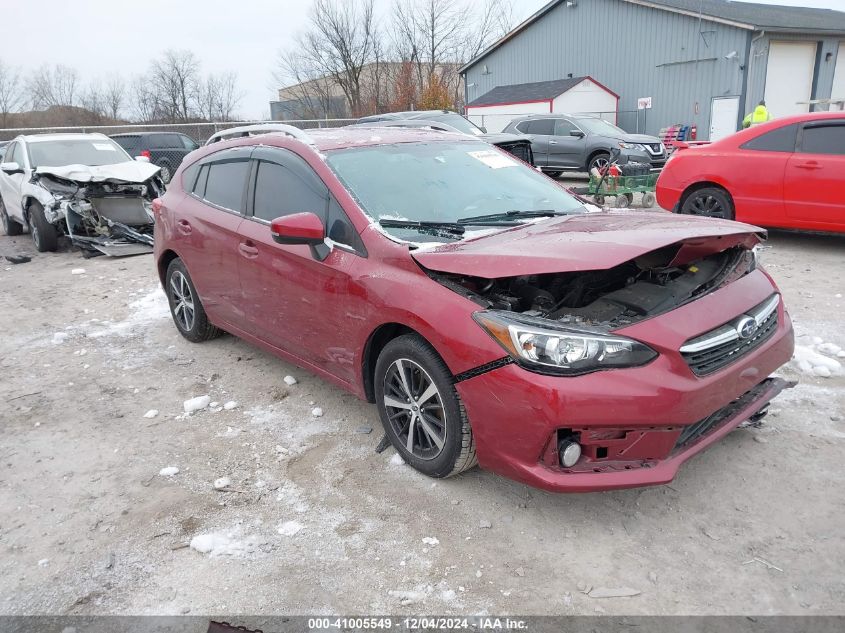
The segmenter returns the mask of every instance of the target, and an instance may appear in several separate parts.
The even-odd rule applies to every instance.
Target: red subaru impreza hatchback
[[[213,143],[188,155],[162,198],[156,201],[155,258],[178,331],[190,341],[204,341],[226,331],[308,369],[377,406],[386,435],[404,460],[433,478],[453,475],[476,465],[550,491],[588,491],[666,483],[673,478],[681,463],[758,414],[787,383],[769,376],[792,356],[793,330],[774,281],[756,263],[753,247],[765,238],[762,229],[734,222],[647,212],[601,212],[584,204],[550,179],[500,150],[470,137],[424,130],[349,128],[303,132],[280,126],[279,131]]]

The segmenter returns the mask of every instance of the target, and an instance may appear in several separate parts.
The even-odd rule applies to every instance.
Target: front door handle
[[[182,219],[177,222],[177,230],[184,235],[189,235],[192,230],[190,223],[186,220]]]
[[[245,257],[249,259],[253,259],[257,257],[259,253],[259,250],[251,240],[247,240],[246,242],[241,242],[238,247],[240,253]]]
[[[817,170],[823,167],[817,161],[813,160],[812,161],[808,161],[804,163],[800,163],[796,164],[797,168],[808,170]]]
[[[550,145],[556,145],[557,143],[557,141],[551,140],[549,142]]]

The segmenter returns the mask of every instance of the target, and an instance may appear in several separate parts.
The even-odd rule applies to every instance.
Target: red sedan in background
[[[666,165],[657,183],[657,200],[662,207],[678,213],[733,219],[769,227],[845,232],[845,112],[825,112],[800,115],[779,119],[747,129],[706,146],[679,149]]]

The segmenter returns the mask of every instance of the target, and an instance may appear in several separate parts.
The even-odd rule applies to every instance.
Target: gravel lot
[[[84,260],[77,252],[37,255],[27,237],[0,237],[0,254],[33,253],[32,263],[0,266],[0,368],[0,614],[354,613],[681,614],[845,614],[845,494],[845,376],[817,377],[786,368],[782,373],[801,382],[778,398],[762,428],[742,428],[686,465],[671,486],[609,493],[565,496],[542,493],[476,469],[452,480],[433,482],[374,449],[381,435],[376,410],[311,375],[229,336],[199,346],[183,341],[172,324],[149,257]],[[780,284],[805,346],[816,337],[845,347],[844,237],[774,233],[761,257]],[[207,394],[217,403],[238,402],[236,408],[183,415],[183,400]],[[598,598],[587,595],[590,587],[638,591],[632,598]],[[212,483],[224,476],[231,483],[221,492]],[[180,470],[172,476],[158,474],[170,465]],[[289,374],[299,381],[290,387],[282,379]]]

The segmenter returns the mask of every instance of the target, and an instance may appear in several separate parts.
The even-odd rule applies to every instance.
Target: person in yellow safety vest
[[[743,123],[743,128],[747,128],[756,125],[767,122],[772,118],[768,111],[764,100],[761,100],[755,109],[744,118]]]

